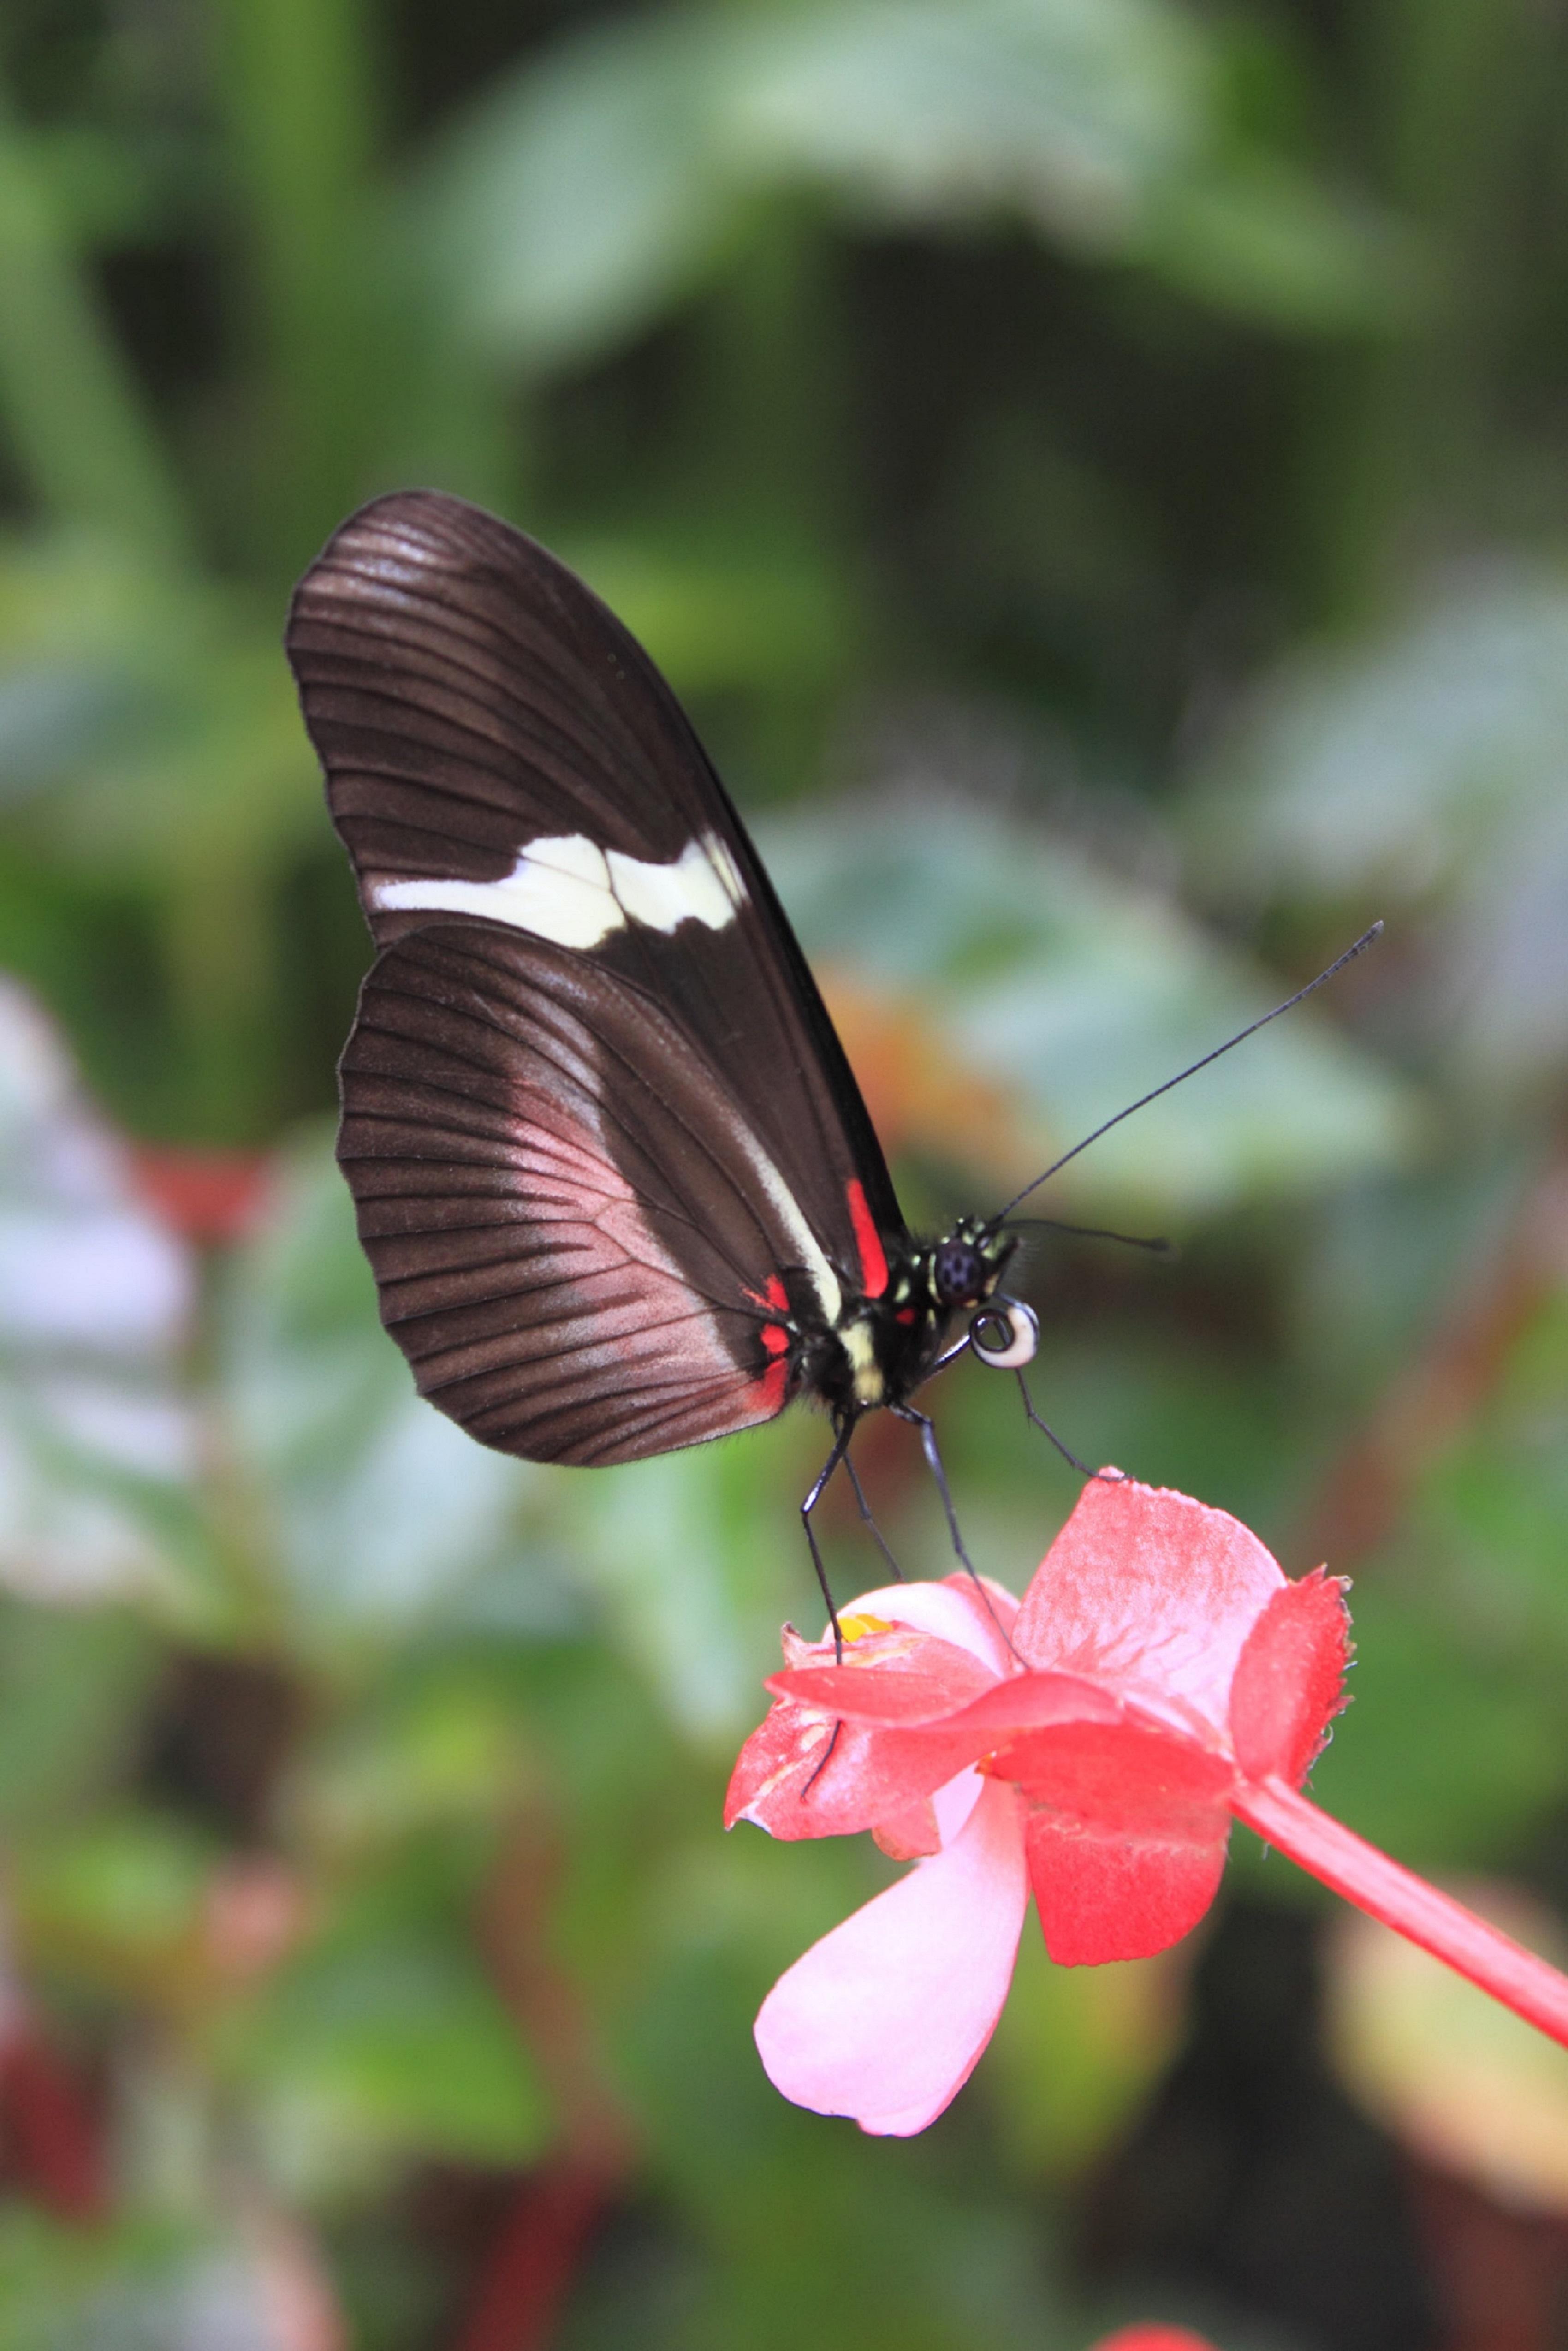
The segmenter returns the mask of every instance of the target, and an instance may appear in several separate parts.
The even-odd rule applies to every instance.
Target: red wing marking
[[[760,1336],[764,1349],[771,1356],[780,1355],[787,1352],[789,1343],[788,1331],[779,1324],[768,1324],[763,1327]]]
[[[898,1324],[907,1327],[913,1326],[916,1319],[916,1311],[913,1308],[904,1308],[897,1311],[895,1320]]]
[[[846,1186],[846,1197],[861,1262],[862,1294],[870,1299],[879,1297],[887,1290],[888,1270],[882,1240],[867,1203],[862,1184],[857,1177]]]
[[[784,1408],[789,1367],[781,1355],[751,1387],[750,1392],[758,1419],[773,1416]]]
[[[757,1303],[780,1312],[788,1312],[789,1303],[787,1290],[782,1278],[775,1273],[768,1276],[763,1291],[747,1290],[744,1293]]]

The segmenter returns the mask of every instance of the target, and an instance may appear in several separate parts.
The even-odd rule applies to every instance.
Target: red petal
[[[1294,1787],[1301,1783],[1323,1744],[1330,1721],[1346,1702],[1342,1686],[1349,1651],[1349,1621],[1342,1583],[1321,1569],[1276,1593],[1249,1636],[1237,1668],[1231,1698],[1231,1739],[1239,1768],[1251,1779],[1277,1774]]]
[[[873,1635],[846,1646],[842,1666],[830,1661],[787,1670],[768,1678],[765,1686],[774,1697],[792,1698],[848,1719],[910,1727],[942,1721],[996,1684],[996,1672],[970,1652],[945,1641],[899,1631],[886,1635]]]
[[[941,1850],[943,1841],[935,1808],[929,1797],[923,1798],[880,1820],[873,1832],[879,1849],[890,1859],[902,1862],[927,1856]]]
[[[1266,1548],[1239,1521],[1180,1494],[1102,1476],[1087,1483],[1079,1503],[1030,1583],[1014,1629],[1014,1647],[1027,1664],[1107,1677],[1131,1694],[1186,1703],[1221,1732],[1228,1724],[1230,1684],[1242,1646],[1259,1615],[1286,1579]]]
[[[1123,1720],[1123,1709],[1117,1698],[1093,1682],[1076,1675],[1046,1672],[1020,1674],[993,1686],[947,1720],[942,1729],[956,1739],[967,1735],[977,1756],[995,1747],[1000,1740],[1059,1724],[1083,1722],[1114,1723]]]
[[[973,1740],[938,1731],[881,1729],[840,1719],[837,1738],[823,1763],[835,1724],[831,1713],[781,1698],[745,1744],[735,1766],[724,1809],[727,1828],[746,1818],[782,1841],[858,1833],[900,1820],[913,1803],[928,1799],[974,1759]]]
[[[783,1647],[789,1671],[768,1686],[785,1692],[740,1751],[726,1801],[726,1826],[746,1817],[782,1840],[854,1833],[887,1824],[896,1839],[910,1807],[924,1802],[975,1759],[973,1733],[949,1739],[942,1729],[911,1730],[898,1726],[908,1700],[918,1720],[941,1687],[940,1714],[986,1687],[1012,1662],[1000,1626],[1009,1624],[1018,1604],[998,1585],[977,1591],[969,1578],[956,1575],[940,1583],[897,1585],[862,1595],[842,1612],[846,1623],[857,1615],[889,1622],[890,1631],[866,1634],[846,1645],[844,1667],[835,1666],[831,1641],[812,1645],[786,1626]],[[870,1694],[871,1724],[846,1719],[850,1703]],[[891,1694],[884,1708],[893,1727],[878,1726],[876,1690],[885,1682]],[[793,1692],[798,1680],[813,1695],[810,1703]],[[839,1734],[823,1766],[836,1722]]]
[[[1116,1701],[1092,1684],[1067,1675],[1026,1675],[989,1686],[976,1701],[934,1724],[900,1725],[895,1718],[902,1693],[896,1677],[887,1693],[893,1724],[879,1723],[876,1708],[884,1677],[844,1667],[807,1669],[773,1677],[768,1687],[807,1696],[782,1695],[738,1757],[726,1802],[726,1827],[744,1817],[784,1841],[886,1827],[897,1840],[899,1818],[909,1805],[927,1799],[962,1770],[1006,1742],[1007,1753],[1042,1726],[1092,1723],[1109,1727],[1124,1720]],[[840,1733],[825,1765],[822,1759],[835,1721]],[[993,1777],[1018,1776],[999,1765]]]
[[[984,1767],[990,1775],[1014,1780],[1031,1805],[1043,1805],[1114,1834],[1152,1824],[1177,1829],[1192,1825],[1207,1834],[1213,1814],[1224,1811],[1236,1779],[1230,1761],[1157,1728],[1128,1723],[1080,1722],[1027,1732],[998,1748]]]
[[[1030,1673],[986,1683],[978,1695],[935,1715],[927,1712],[930,1693],[918,1676],[895,1667],[871,1673],[846,1667],[814,1666],[769,1677],[768,1691],[841,1719],[941,1734],[972,1733],[973,1753],[981,1753],[1009,1733],[1074,1719],[1121,1720],[1124,1709],[1115,1697],[1077,1674]]]
[[[1060,1964],[1093,1963],[1153,1955],[1187,1933],[1209,1907],[1222,1872],[1230,1821],[1225,1798],[1234,1778],[1227,1761],[1165,1733],[1130,1726],[1083,1725],[1030,1734],[996,1756],[988,1769],[1018,1779],[1030,1805],[1027,1834],[1030,1875],[1048,1950]]]
[[[1215,1832],[1207,1840],[1155,1834],[1104,1836],[1053,1814],[1036,1813],[1030,1815],[1026,1834],[1029,1869],[1048,1953],[1060,1965],[1096,1964],[1153,1956],[1176,1943],[1199,1922],[1209,1908],[1223,1874],[1229,1816],[1218,1813]]]
[[[1117,2331],[1092,2346],[1092,2351],[1216,2351],[1207,2338],[1199,2337],[1186,2328],[1157,2323],[1137,2324]]]

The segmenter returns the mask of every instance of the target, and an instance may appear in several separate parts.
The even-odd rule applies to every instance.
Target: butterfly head
[[[964,1219],[930,1251],[927,1278],[934,1306],[944,1318],[952,1311],[970,1311],[968,1343],[978,1361],[996,1368],[1018,1368],[1032,1358],[1038,1341],[1038,1321],[1030,1307],[998,1293],[999,1280],[1018,1245],[1018,1235],[1005,1234],[977,1219]]]
[[[934,1304],[944,1312],[978,1308],[992,1297],[1002,1272],[1017,1247],[1017,1235],[991,1232],[977,1219],[964,1218],[929,1252],[927,1281]]]

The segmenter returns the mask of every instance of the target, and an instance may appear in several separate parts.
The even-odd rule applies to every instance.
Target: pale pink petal
[[[870,2134],[903,2136],[917,2132],[941,2113],[965,2082],[991,2036],[1010,1981],[1027,1898],[1021,1809],[1011,1786],[988,1782],[955,1844],[924,1862],[811,1948],[776,1984],[757,2017],[756,2039],[765,2069],[783,2095],[819,2113],[852,2116]]]
[[[934,1792],[932,1802],[942,1846],[951,1846],[962,1833],[986,1784],[981,1774],[970,1766]]]
[[[1259,1616],[1287,1579],[1266,1548],[1239,1520],[1178,1493],[1103,1477],[1092,1479],[1029,1587],[1013,1632],[1018,1655],[1029,1667],[1068,1670],[1103,1678],[1167,1716],[1193,1708],[1216,1731],[1228,1730],[1230,1686],[1241,1648]]]
[[[988,1578],[976,1581],[960,1573],[940,1582],[897,1583],[860,1595],[840,1610],[841,1616],[868,1616],[911,1626],[967,1648],[1001,1675],[1015,1668],[1007,1643],[1019,1604],[1005,1588]]]

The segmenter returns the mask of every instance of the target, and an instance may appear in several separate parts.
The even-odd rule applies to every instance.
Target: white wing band
[[[591,949],[630,921],[669,934],[688,918],[716,931],[730,924],[745,896],[740,876],[724,841],[708,834],[691,841],[679,858],[670,862],[644,862],[617,851],[605,852],[581,835],[538,838],[521,851],[510,873],[488,883],[441,878],[371,879],[366,893],[378,910],[460,913],[505,923],[560,947]]]

